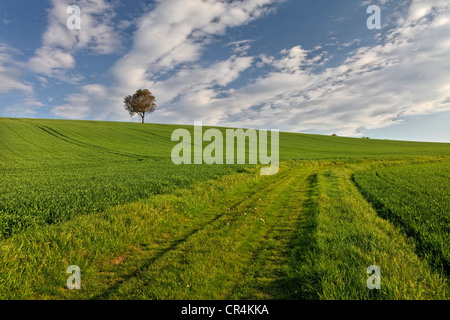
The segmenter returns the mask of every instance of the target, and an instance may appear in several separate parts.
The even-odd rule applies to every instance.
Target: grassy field
[[[417,253],[426,258],[431,265],[444,276],[450,276],[450,162],[442,163],[408,165],[406,166],[366,170],[355,173],[354,180],[365,196],[373,205],[381,216],[400,228],[409,236],[415,240]]]
[[[450,294],[449,275],[449,208],[450,144],[372,140],[287,133],[280,133],[280,172],[273,176],[260,176],[258,166],[240,165],[174,165],[169,157],[175,144],[170,138],[173,130],[182,126],[103,122],[0,118],[0,298],[5,299],[448,299]],[[78,265],[82,272],[82,290],[68,290],[66,269],[69,265]],[[381,290],[369,290],[366,284],[370,264],[381,268]]]

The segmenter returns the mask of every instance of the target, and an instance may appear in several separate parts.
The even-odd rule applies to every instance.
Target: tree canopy
[[[145,115],[148,113],[152,113],[157,107],[155,98],[152,94],[148,89],[138,89],[135,94],[125,97],[124,101],[125,109],[129,112],[130,116],[134,116],[136,114],[140,115],[142,119],[142,123],[144,123]]]

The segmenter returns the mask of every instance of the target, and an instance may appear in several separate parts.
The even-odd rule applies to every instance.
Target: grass
[[[409,165],[400,167],[367,170],[354,173],[353,179],[368,200],[377,210],[382,217],[387,219],[400,228],[415,241],[417,254],[426,259],[430,265],[444,276],[450,276],[450,227],[450,189],[449,185],[450,177],[450,162],[441,163]]]
[[[432,270],[426,262],[416,256],[414,246],[401,232],[387,221],[379,217],[373,209],[371,205],[364,200],[350,179],[351,174],[354,168],[331,168],[322,172],[319,177],[320,195],[317,201],[319,209],[318,234],[318,254],[310,258],[311,264],[316,265],[321,275],[321,291],[319,297],[325,299],[446,299],[448,295],[448,286],[446,280]],[[369,265],[376,265],[381,268],[382,278],[382,285],[381,290],[371,291],[366,288],[367,275],[363,275]]]
[[[181,126],[102,122],[25,119],[0,119],[0,233],[0,298],[5,299],[448,299],[449,291],[448,278],[435,267],[446,257],[448,229],[441,219],[448,219],[448,175],[450,148],[448,144],[372,140],[285,133],[280,133],[280,172],[273,176],[260,176],[257,166],[233,165],[173,165],[170,160],[171,149],[177,143],[170,141],[171,131]],[[82,290],[68,290],[66,268],[74,264],[82,269]],[[382,290],[368,290],[366,268],[374,264],[382,269]],[[423,237],[441,245],[442,257],[421,243]],[[401,220],[404,203],[412,208],[409,220]],[[410,234],[406,227],[413,220],[421,235]]]

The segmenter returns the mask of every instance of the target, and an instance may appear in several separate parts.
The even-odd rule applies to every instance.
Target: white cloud
[[[161,111],[156,120],[170,121],[175,118],[180,123],[203,119],[207,124],[267,128],[281,128],[285,130],[329,133],[334,132],[345,135],[358,135],[364,130],[384,127],[400,122],[403,116],[436,112],[450,110],[450,14],[450,5],[443,2],[433,2],[433,6],[429,7],[427,15],[419,18],[415,10],[410,10],[410,14],[401,25],[389,32],[380,45],[373,47],[363,47],[355,50],[341,66],[317,72],[311,66],[320,64],[323,58],[311,56],[309,52],[298,46],[282,51],[280,58],[262,56],[263,61],[277,69],[223,98],[218,98],[220,91],[205,89],[186,96],[191,99],[183,99],[171,108],[171,112],[166,115]],[[208,107],[203,107],[205,98],[208,102]],[[202,110],[203,114],[190,110]],[[183,112],[183,107],[189,111]]]
[[[72,55],[60,49],[56,49],[49,46],[45,46],[40,48],[36,51],[36,56],[29,61],[33,71],[38,73],[47,75],[49,76],[62,72],[67,69],[71,69],[75,67],[75,60]]]
[[[251,43],[255,41],[256,40],[252,40],[246,39],[248,40],[243,40],[230,42],[225,45],[226,46],[233,46],[234,48],[234,52],[237,54],[247,54],[247,52],[251,47]]]
[[[46,76],[55,77],[65,81],[71,82],[80,80],[80,76],[66,75],[67,71],[75,68],[76,64],[74,54],[81,50],[88,50],[92,53],[97,54],[107,54],[111,53],[120,46],[120,41],[117,33],[114,29],[112,20],[114,16],[113,6],[110,2],[103,0],[80,0],[76,3],[81,9],[81,30],[69,30],[67,23],[68,18],[67,9],[71,2],[62,0],[52,0],[53,7],[49,10],[48,17],[49,23],[47,29],[42,37],[42,47],[36,50],[35,55],[28,63],[31,70],[35,72]]]
[[[186,67],[178,71],[175,75],[164,81],[154,82],[150,84],[151,91],[156,95],[158,104],[170,104],[172,100],[177,99],[185,101],[195,101],[194,108],[188,112],[192,114],[198,114],[199,116],[206,111],[211,101],[208,92],[211,94],[217,94],[212,88],[218,86],[225,86],[239,77],[240,73],[251,66],[253,59],[250,57],[244,57],[232,56],[227,60],[218,62],[206,68],[199,66]],[[66,98],[68,103],[64,105],[55,107],[52,111],[59,116],[74,119],[86,118],[95,119],[127,119],[128,114],[124,110],[122,101],[124,96],[133,92],[128,89],[118,87],[110,88],[96,84],[91,85],[82,86],[78,92]],[[170,114],[175,119],[180,110],[175,110],[173,114],[170,108],[163,112],[167,115]],[[203,112],[200,107],[206,108]]]
[[[156,73],[162,70],[168,70],[176,68],[180,64],[197,61],[201,56],[202,47],[209,42],[211,36],[224,34],[227,28],[239,26],[258,18],[269,10],[267,6],[277,0],[252,0],[236,1],[194,0],[190,1],[178,0],[159,1],[155,9],[142,17],[138,23],[138,28],[134,37],[134,45],[130,52],[119,61],[113,68],[113,73],[120,84],[131,89],[138,88],[147,84],[149,79]]]
[[[342,134],[355,135],[366,129],[384,127],[400,121],[402,116],[436,112],[450,109],[450,25],[450,4],[437,1],[427,9],[427,16],[419,16],[415,10],[411,10],[405,22],[389,33],[383,43],[372,48],[365,47],[357,49],[342,65],[336,68],[330,68],[321,73],[295,70],[295,65],[303,66],[302,54],[292,56],[292,52],[284,52],[285,56],[272,62],[273,66],[282,67],[281,71],[273,72],[249,86],[243,88],[237,92],[227,101],[228,105],[242,105],[238,114],[227,112],[228,117],[221,119],[220,123],[239,124],[244,126],[275,127],[298,131],[336,132]],[[261,104],[262,108],[250,109]],[[417,1],[413,1],[412,8]]]
[[[104,86],[96,84],[91,85],[85,85],[80,88],[80,92],[70,95],[66,98],[67,104],[54,107],[52,111],[55,115],[66,118],[73,119],[80,119],[84,118],[89,115],[91,111],[93,111],[90,107],[92,104],[99,103],[103,105],[107,104],[110,99],[108,89]],[[97,112],[97,116],[103,117],[106,115]]]
[[[26,83],[20,79],[21,75],[21,63],[17,61],[14,57],[20,54],[17,50],[5,44],[0,42],[0,92],[3,93],[7,92],[16,91],[32,92],[33,89],[31,85]]]
[[[34,116],[39,113],[35,110],[45,105],[42,102],[31,96],[22,99],[17,103],[11,106],[6,106],[3,110],[4,115],[8,115],[16,117],[30,117]]]

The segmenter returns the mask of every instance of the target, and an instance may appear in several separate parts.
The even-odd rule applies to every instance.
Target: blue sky
[[[0,0],[0,117],[15,117],[132,121],[123,106],[123,98],[141,88],[148,88],[157,98],[158,110],[146,118],[147,122],[185,124],[201,121],[206,125],[235,126],[298,132],[390,139],[450,142],[450,2],[446,0],[411,0],[405,1],[383,0],[243,0],[239,1],[201,0],[170,0],[152,1],[124,0],[16,0]],[[71,4],[81,8],[81,30],[67,29],[67,8]],[[371,4],[381,7],[381,29],[368,29],[366,23],[370,15],[366,11]]]

